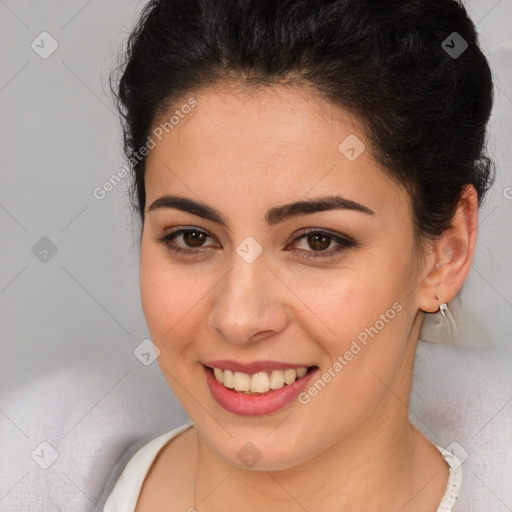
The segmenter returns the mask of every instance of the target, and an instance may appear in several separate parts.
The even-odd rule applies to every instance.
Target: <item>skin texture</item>
[[[199,511],[222,510],[342,510],[435,512],[444,493],[449,469],[436,448],[408,422],[408,407],[415,350],[424,311],[434,312],[456,295],[470,269],[476,237],[477,201],[475,190],[468,185],[450,227],[436,243],[415,244],[410,196],[378,168],[356,118],[303,89],[280,86],[250,91],[234,86],[206,90],[194,95],[198,106],[153,148],[147,158],[145,219],[141,242],[140,281],[143,309],[152,339],[161,351],[158,360],[162,373],[195,425],[166,445],[157,458],[143,485],[136,511],[185,510],[195,505]],[[306,406],[295,401],[273,415],[243,417],[226,411],[211,397],[200,362],[229,358],[241,362],[269,360],[319,367],[321,374],[349,349],[353,340],[397,302],[402,308]],[[372,209],[374,215],[342,209],[299,215],[269,227],[264,217],[268,209],[282,204],[336,194]],[[357,244],[329,257],[307,259],[302,255],[315,252],[301,230],[323,229],[353,239]],[[226,220],[227,227],[177,209],[148,209],[155,200],[167,194],[189,198],[215,207]],[[157,238],[184,225],[207,233],[202,246],[190,246],[190,237],[177,236],[171,244],[196,251],[195,255],[174,254]],[[366,149],[354,162],[347,159],[337,147],[351,133],[366,144]],[[236,253],[236,247],[250,235],[263,247],[263,253],[250,264]],[[252,469],[245,468],[236,453],[250,441],[263,456]],[[332,238],[324,253],[340,245]],[[198,473],[194,500],[194,476]]]

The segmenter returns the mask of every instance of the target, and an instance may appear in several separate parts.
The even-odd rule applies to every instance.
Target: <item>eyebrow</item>
[[[313,198],[308,200],[299,201],[271,208],[266,212],[265,219],[268,225],[274,225],[297,216],[336,209],[356,211],[369,215],[375,215],[375,212],[366,206],[351,200],[346,199],[338,195]],[[157,209],[166,208],[176,209],[187,212],[227,227],[227,223],[220,212],[216,209],[202,202],[179,196],[166,195],[159,198],[152,203],[149,208],[149,212],[153,211]]]

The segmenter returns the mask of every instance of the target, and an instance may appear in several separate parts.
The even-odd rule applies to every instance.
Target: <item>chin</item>
[[[306,453],[312,452],[314,448],[303,445],[305,435],[295,428],[293,432],[289,430],[285,431],[283,427],[279,427],[280,432],[276,431],[270,435],[275,426],[269,427],[268,425],[264,427],[253,427],[237,428],[233,426],[225,426],[232,437],[228,436],[223,429],[221,435],[212,437],[212,432],[209,425],[204,432],[200,427],[202,436],[213,451],[228,464],[244,469],[259,471],[274,471],[290,469],[308,460]],[[288,427],[294,426],[293,422],[289,422]],[[319,442],[313,442],[313,446],[318,446]]]

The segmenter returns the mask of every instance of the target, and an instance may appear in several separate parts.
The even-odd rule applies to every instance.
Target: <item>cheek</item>
[[[161,248],[142,243],[141,247],[140,266],[140,287],[141,299],[144,315],[153,341],[162,351],[170,348],[169,340],[175,340],[178,344],[183,337],[178,335],[191,321],[200,309],[201,298],[205,295],[208,288],[203,281],[199,281],[192,273],[183,271],[180,267],[170,264]]]
[[[374,333],[373,325],[379,331],[390,330],[390,326],[397,323],[395,319],[402,308],[405,294],[401,276],[397,272],[393,277],[388,269],[385,273],[381,267],[382,272],[374,271],[361,272],[354,269],[341,270],[314,280],[294,280],[293,291],[305,306],[297,302],[304,330],[311,333],[316,341],[322,343],[329,353],[344,351],[351,341],[358,338],[364,342],[365,336],[369,337],[368,328]],[[383,279],[378,278],[379,274],[385,275]]]
[[[322,350],[323,355],[321,373],[317,376],[327,384],[313,384],[305,391],[309,394],[303,401],[310,400],[317,419],[334,422],[344,431],[352,429],[383,400],[389,386],[402,364],[407,345],[410,313],[406,311],[403,292],[398,280],[393,287],[388,283],[376,282],[373,275],[367,273],[356,278],[342,277],[328,280],[328,286],[313,286],[309,284],[295,291],[310,308],[300,315],[301,327]],[[322,435],[320,428],[318,434]]]
[[[297,319],[302,329],[321,348],[324,355],[323,366],[331,369],[334,384],[329,386],[334,395],[326,392],[324,399],[331,400],[343,388],[347,410],[355,410],[364,403],[378,398],[385,388],[382,382],[390,382],[402,363],[410,332],[412,313],[406,306],[410,301],[410,289],[407,269],[411,263],[396,255],[388,258],[376,258],[369,261],[365,271],[354,268],[340,270],[318,280],[296,280],[293,290],[307,307],[300,307],[300,313]]]

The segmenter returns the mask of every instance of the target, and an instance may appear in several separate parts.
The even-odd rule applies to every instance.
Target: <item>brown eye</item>
[[[208,237],[205,233],[198,231],[188,230],[190,231],[184,231],[182,235],[183,236],[183,240],[187,246],[192,247],[201,247],[204,243]]]
[[[308,244],[310,248],[316,251],[320,251],[329,248],[331,241],[332,237],[320,234],[307,235]]]
[[[354,240],[338,234],[333,234],[329,232],[316,230],[305,232],[294,240],[295,245],[302,245],[302,248],[293,248],[292,251],[299,253],[302,258],[308,258],[333,257],[337,254],[350,248],[359,245]],[[161,243],[172,252],[190,256],[200,255],[222,247],[217,243],[212,249],[212,245],[207,245],[208,239],[216,240],[206,232],[196,228],[181,228],[157,238],[157,241]],[[334,247],[330,246],[334,243]]]
[[[333,257],[349,249],[358,245],[356,241],[350,238],[340,235],[321,230],[315,230],[306,232],[302,231],[303,234],[294,240],[295,248],[291,249],[302,257],[300,258],[311,258],[313,259]]]
[[[195,228],[182,228],[172,232],[168,233],[156,239],[173,252],[185,254],[186,253],[190,254],[204,252],[207,250],[211,250],[211,246],[204,244],[212,237],[203,231]],[[201,248],[201,251],[196,250]]]

